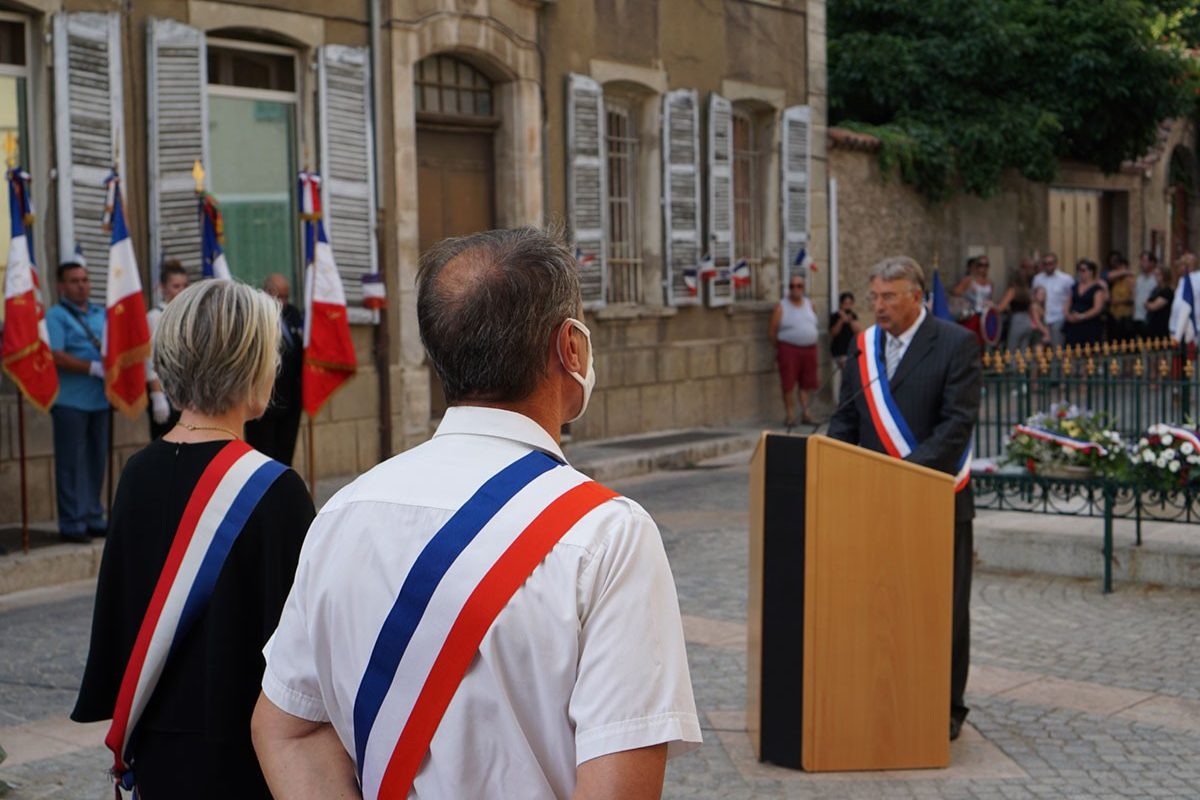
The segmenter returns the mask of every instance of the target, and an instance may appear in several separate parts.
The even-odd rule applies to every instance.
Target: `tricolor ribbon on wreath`
[[[858,362],[861,384],[866,388],[864,392],[872,424],[879,438],[889,455],[899,459],[905,459],[916,449],[918,442],[903,417],[891,393],[884,355],[884,330],[877,325],[873,325],[858,335]],[[969,443],[957,465],[955,476],[955,492],[961,492],[969,483],[973,447]]]
[[[1108,455],[1108,449],[1096,442],[1078,439],[1042,428],[1023,424],[1017,424],[1014,429],[1016,433],[1025,435],[1035,439],[1055,444],[1083,453],[1095,452],[1099,456],[1104,457]]]
[[[121,682],[105,744],[115,757],[111,773],[118,789],[132,790],[136,787],[134,755],[129,748],[132,735],[170,657],[209,602],[227,556],[258,503],[286,467],[255,450],[238,439],[224,446],[204,470],[185,508],[140,626]]]
[[[1200,436],[1195,432],[1183,427],[1167,424],[1163,424],[1159,426],[1165,434],[1169,434],[1182,441],[1188,442],[1195,448],[1196,452],[1200,453]]]

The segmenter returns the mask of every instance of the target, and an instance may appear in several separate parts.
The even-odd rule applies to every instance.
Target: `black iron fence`
[[[1111,428],[1120,432],[1123,438],[1137,440],[1151,424],[1200,422],[1200,376],[1193,351],[1173,346],[1166,340],[1139,340],[1122,343],[1082,347],[1016,351],[996,351],[984,354],[982,397],[979,421],[975,435],[975,458],[1001,456],[1014,426],[1058,403],[1072,404],[1089,412],[1106,414]]]

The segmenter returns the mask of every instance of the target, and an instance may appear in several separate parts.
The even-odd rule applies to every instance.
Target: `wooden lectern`
[[[759,759],[810,771],[936,768],[948,766],[954,498],[952,476],[821,436],[801,437],[763,434],[751,462],[748,636],[747,727]]]

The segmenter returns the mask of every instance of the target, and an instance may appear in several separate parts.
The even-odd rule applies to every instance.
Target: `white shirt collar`
[[[899,340],[901,344],[905,347],[909,345],[917,330],[924,321],[927,314],[925,307],[922,305],[917,320],[907,329],[898,336],[892,336],[891,338]]]
[[[488,436],[516,441],[542,451],[565,463],[566,459],[561,449],[547,431],[530,418],[520,413],[496,408],[477,406],[452,406],[446,410],[434,436],[455,435],[467,435]]]

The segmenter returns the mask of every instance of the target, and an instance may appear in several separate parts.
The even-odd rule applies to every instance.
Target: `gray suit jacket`
[[[962,326],[927,315],[916,333],[889,383],[896,404],[918,443],[906,460],[954,475],[977,421],[980,403],[981,369],[979,346],[974,334]],[[851,344],[843,377],[839,406],[829,425],[828,436],[880,452],[887,452],[872,423],[857,364],[859,351],[857,337]],[[974,516],[973,496],[970,487],[956,495],[955,522],[967,521]]]

